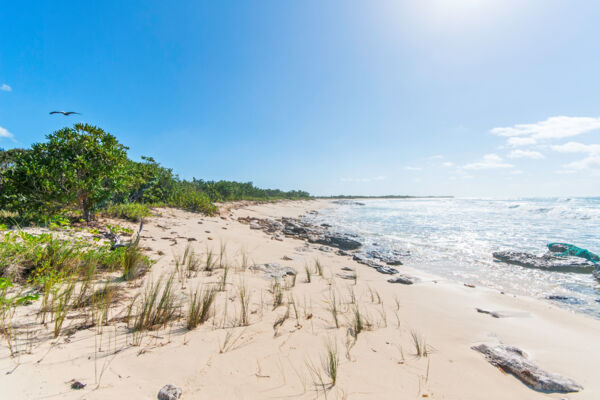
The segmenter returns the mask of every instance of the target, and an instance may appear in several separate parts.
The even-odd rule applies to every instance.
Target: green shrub
[[[191,187],[181,186],[172,194],[168,202],[168,205],[194,212],[200,212],[209,215],[214,215],[219,209],[213,204],[208,196],[204,193],[199,192],[192,188]]]
[[[125,219],[134,222],[138,222],[142,220],[142,219],[151,215],[150,209],[146,205],[137,203],[126,203],[124,204],[114,204],[108,207],[103,213],[103,214],[111,217]]]

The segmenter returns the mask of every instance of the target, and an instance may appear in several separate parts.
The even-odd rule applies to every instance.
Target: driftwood
[[[534,390],[547,393],[554,392],[566,393],[571,392],[577,392],[583,389],[580,385],[570,379],[557,374],[545,371],[527,359],[526,355],[523,351],[516,347],[504,345],[491,346],[484,344],[473,346],[472,349],[482,353],[490,363],[504,371],[513,375]]]
[[[136,239],[131,241],[127,243],[123,243],[118,235],[112,232],[108,232],[104,233],[104,236],[111,241],[111,250],[114,250],[121,247],[127,247],[134,243],[138,243],[139,241],[140,236],[143,229],[143,218],[140,222],[140,224],[136,237]]]

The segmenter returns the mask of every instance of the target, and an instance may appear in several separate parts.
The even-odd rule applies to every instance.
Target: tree
[[[72,128],[64,128],[47,136],[47,142],[34,144],[31,150],[16,157],[12,166],[4,172],[4,179],[13,204],[18,208],[54,211],[69,206],[76,206],[81,210],[83,218],[87,221],[92,221],[96,209],[124,186],[126,178],[127,148],[118,142],[114,136],[94,126],[86,124],[77,124]]]

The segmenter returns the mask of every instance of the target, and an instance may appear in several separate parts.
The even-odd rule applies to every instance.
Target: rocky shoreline
[[[249,217],[239,217],[238,222],[249,225],[250,229],[262,231],[271,236],[272,239],[282,241],[285,237],[303,240],[308,244],[320,244],[319,251],[328,252],[337,249],[336,254],[348,257],[359,263],[374,269],[380,273],[388,275],[397,275],[401,273],[394,267],[403,265],[401,258],[409,254],[394,250],[386,252],[377,250],[363,250],[363,245],[356,234],[334,232],[329,224],[314,224],[309,222],[304,218],[281,217],[276,219]],[[418,282],[417,278],[402,274],[398,277],[390,278],[388,282],[393,283],[412,284]],[[317,211],[312,211],[308,213],[313,215]]]

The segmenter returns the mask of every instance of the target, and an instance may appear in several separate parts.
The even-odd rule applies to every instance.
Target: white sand
[[[30,352],[10,359],[5,345],[0,349],[0,399],[153,399],[164,384],[171,383],[183,388],[183,399],[206,399],[325,398],[315,390],[309,364],[320,370],[327,341],[337,344],[340,360],[337,384],[326,393],[329,399],[413,399],[417,398],[450,399],[600,399],[600,383],[596,366],[600,353],[600,321],[564,310],[539,300],[510,295],[479,287],[473,289],[428,275],[406,266],[397,267],[402,271],[422,278],[423,282],[412,286],[394,285],[385,282],[388,277],[344,257],[319,251],[312,244],[307,251],[297,251],[306,244],[296,239],[272,240],[268,235],[236,221],[239,216],[275,217],[296,216],[306,211],[331,205],[323,200],[246,206],[225,212],[225,219],[166,209],[160,210],[163,216],[150,218],[146,224],[141,245],[153,249],[147,253],[158,261],[143,281],[128,286],[124,300],[110,314],[115,317],[148,282],[174,270],[173,254],[181,254],[191,237],[194,248],[204,255],[208,245],[218,253],[221,242],[226,245],[226,261],[230,266],[227,289],[217,297],[215,317],[193,331],[186,331],[184,318],[174,322],[171,327],[146,334],[140,346],[131,346],[133,339],[122,322],[114,322],[99,335],[96,328],[81,330],[70,336],[51,339],[52,326],[32,325],[30,336],[37,338]],[[535,392],[513,377],[488,364],[482,355],[470,349],[473,344],[500,342],[521,347],[540,367],[572,378],[585,388],[580,393],[548,394]],[[296,268],[298,276],[295,286],[284,293],[284,305],[273,310],[270,283],[261,273],[239,270],[243,251],[248,255],[249,264],[275,262]],[[371,330],[360,333],[355,344],[347,351],[350,292],[353,291],[360,309],[373,324]],[[201,283],[217,283],[224,271],[218,270],[210,276],[203,272],[177,287],[185,312],[189,290]],[[250,291],[250,324],[246,327],[232,327],[239,314],[238,290],[243,283]],[[410,332],[419,332],[432,352],[428,357],[417,357]],[[340,328],[336,329],[327,304],[332,290],[340,302]],[[324,277],[312,276],[312,283],[306,283],[304,265],[313,266],[317,257],[325,267]],[[357,285],[336,276],[344,265],[358,270]],[[274,335],[273,323],[287,311],[286,303],[292,298],[295,302],[298,318],[293,307],[289,308],[290,316]],[[475,311],[475,307],[514,313],[513,317],[497,319]],[[73,378],[87,384],[85,389],[75,391],[67,384]],[[21,312],[16,324],[33,319]],[[25,310],[31,315],[40,307],[34,303]],[[67,319],[65,330],[78,319]],[[230,339],[224,351],[220,352],[228,335]],[[293,257],[294,261],[282,261],[283,256]]]

